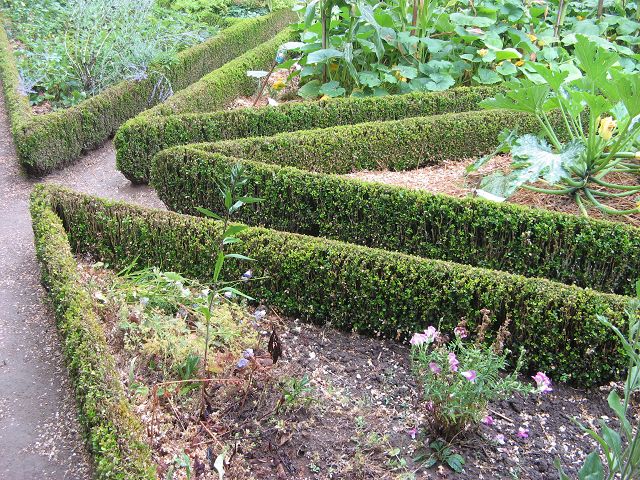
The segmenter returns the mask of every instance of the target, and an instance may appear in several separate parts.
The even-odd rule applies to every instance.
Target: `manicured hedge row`
[[[295,38],[296,34],[292,29],[286,28],[273,38],[230,61],[220,68],[203,77],[198,81],[161,104],[145,112],[143,116],[164,115],[210,111],[222,108],[228,102],[241,95],[249,95],[257,89],[257,83],[255,79],[247,75],[247,71],[271,67],[275,59],[276,52],[282,44]]]
[[[75,260],[72,255],[66,233],[60,219],[51,208],[46,187],[37,186],[32,196],[31,209],[36,250],[41,269],[43,283],[47,289],[54,308],[65,356],[75,390],[81,421],[94,462],[94,478],[105,479],[156,479],[156,472],[141,424],[131,410],[115,367],[115,361],[110,352],[99,320],[94,312],[90,294],[82,285]]]
[[[506,128],[518,127],[522,131],[532,131],[537,129],[537,122],[533,116],[516,112],[492,110],[454,113],[382,122],[371,122],[320,129],[280,133],[270,137],[251,137],[197,145],[200,150],[221,153],[242,158],[250,158],[264,162],[297,167],[311,171],[342,174],[365,169],[374,170],[380,169],[405,170],[437,164],[446,159],[453,160],[467,158],[490,152],[497,144],[499,133]],[[150,163],[117,165],[127,178],[141,180],[148,179]]]
[[[30,106],[27,97],[19,93],[21,88],[17,66],[12,51],[9,39],[4,28],[0,24],[0,79],[2,83],[5,95],[5,106],[8,113],[13,132],[19,131],[22,127],[23,122],[31,112]]]
[[[607,292],[634,295],[634,281],[640,277],[640,230],[624,224],[594,220],[506,203],[500,204],[479,199],[453,197],[330,175],[316,174],[297,169],[243,160],[249,180],[246,188],[249,193],[265,200],[241,210],[239,219],[247,224],[351,242],[426,257],[516,273],[530,277],[541,277]],[[170,210],[197,215],[196,207],[202,206],[223,213],[217,185],[229,177],[231,168],[239,159],[200,151],[196,147],[188,146],[165,150],[155,157],[151,178],[153,187]],[[261,155],[245,157],[260,160]]]
[[[395,120],[412,117],[476,110],[480,100],[494,96],[498,89],[493,87],[462,87],[443,92],[418,93],[383,97],[349,98],[332,99],[327,101],[287,103],[276,107],[248,108],[225,111],[164,116],[153,116],[141,115],[125,123],[118,131],[115,138],[118,167],[124,172],[138,172],[143,165],[149,165],[154,154],[168,147],[179,145],[255,136],[267,136],[282,132],[353,124],[365,122]],[[145,181],[146,176],[129,178],[135,182]]]
[[[543,279],[532,279],[507,273],[418,257],[329,240],[259,228],[249,228],[241,234],[244,243],[235,248],[255,259],[251,266],[258,281],[245,284],[248,293],[265,300],[285,313],[343,328],[401,339],[433,323],[449,331],[463,315],[473,323],[478,320],[480,308],[489,308],[495,315],[494,331],[505,318],[511,318],[510,347],[526,347],[528,368],[546,370],[554,379],[566,379],[587,385],[617,378],[625,363],[616,338],[595,319],[597,314],[607,315],[615,324],[622,325],[627,298],[569,286]],[[214,256],[221,225],[214,221],[99,199],[49,185],[40,194],[48,194],[54,209],[61,218],[76,251],[91,254],[115,267],[135,261],[203,279],[210,278],[215,264]],[[230,264],[225,269],[226,279],[236,278],[247,266]]]
[[[110,137],[123,122],[151,106],[156,100],[152,95],[158,75],[151,75],[148,79],[137,82],[131,81],[122,82],[72,108],[43,115],[32,115],[29,109],[24,107],[26,100],[8,100],[14,137],[21,164],[30,174],[41,175],[61,167],[77,158],[84,152],[98,146]],[[240,22],[224,30],[208,41],[179,53],[175,62],[169,67],[162,69],[175,91],[183,89],[211,71],[221,66],[247,50],[268,40],[290,22],[292,16],[291,12],[279,11],[266,16]],[[10,99],[16,97],[17,73],[11,49],[3,32],[0,42],[0,65],[4,82],[5,98]]]

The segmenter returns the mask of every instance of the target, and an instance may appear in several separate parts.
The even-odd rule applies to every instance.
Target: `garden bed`
[[[481,178],[497,170],[509,171],[511,160],[510,156],[498,156],[478,171],[468,175],[466,169],[475,159],[445,161],[437,165],[406,171],[362,171],[349,174],[345,177],[391,185],[413,189],[423,190],[433,193],[444,194],[459,198],[474,196],[476,190],[479,186]],[[509,198],[508,202],[520,205],[576,215],[580,215],[579,208],[573,199],[567,196],[543,194],[525,190],[521,190]],[[589,215],[593,218],[624,223],[638,227],[640,223],[640,214],[624,215],[608,215],[593,207],[588,207]],[[617,199],[607,199],[604,204],[622,210],[633,208],[638,200],[633,197],[626,197]],[[630,174],[617,173],[609,175],[612,182],[624,185],[637,185],[637,176]]]
[[[454,473],[442,464],[428,470],[415,460],[424,450],[423,446],[437,438],[427,427],[419,389],[411,373],[408,346],[385,340],[374,339],[280,317],[273,309],[258,307],[245,321],[255,330],[256,342],[245,346],[253,348],[263,367],[250,375],[235,366],[238,354],[224,357],[220,382],[213,381],[210,413],[203,418],[198,417],[199,386],[174,393],[170,385],[163,386],[163,377],[143,363],[146,354],[124,347],[122,321],[143,321],[139,302],[127,304],[118,298],[120,279],[102,267],[81,261],[80,267],[85,288],[93,294],[95,310],[100,317],[122,381],[134,411],[145,428],[159,476],[165,477],[170,469],[177,478],[186,478],[187,463],[197,478],[219,478],[213,464],[220,453],[230,462],[225,465],[225,477],[231,480],[253,478],[342,478],[348,476],[373,479],[448,478]],[[457,438],[452,448],[466,459],[465,472],[454,478],[469,479],[485,478],[504,479],[516,477],[542,480],[554,475],[553,461],[559,457],[568,472],[574,474],[595,444],[570,418],[592,425],[608,411],[603,392],[609,388],[586,391],[555,384],[553,392],[540,397],[526,398],[519,396],[489,405],[495,424],[482,426]],[[274,366],[265,350],[270,333],[276,330],[283,346],[283,356]],[[518,428],[528,429],[527,439],[517,436]],[[157,395],[157,388],[169,391]]]

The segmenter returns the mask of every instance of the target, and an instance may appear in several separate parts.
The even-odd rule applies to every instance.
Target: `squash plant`
[[[628,214],[640,212],[640,208],[618,210],[607,206],[602,202],[609,198],[632,196],[640,192],[640,185],[625,185],[608,181],[606,176],[614,172],[640,173],[640,75],[626,72],[620,65],[620,57],[583,36],[577,36],[574,50],[577,73],[536,63],[528,63],[539,77],[540,83],[525,79],[518,84],[512,84],[507,92],[480,103],[485,108],[498,108],[529,113],[537,118],[542,132],[538,135],[518,135],[516,131],[504,132],[498,151],[511,153],[512,159],[511,172],[495,172],[482,180],[479,194],[490,193],[489,197],[509,198],[519,187],[547,194],[569,195],[576,201],[583,215],[587,216],[587,204],[609,214]],[[469,171],[477,170],[491,158],[493,154],[482,158],[469,167]],[[550,119],[551,115],[560,115],[562,128],[554,128]]]
[[[619,54],[626,70],[638,70],[638,35],[640,24],[635,18],[635,3],[617,1],[607,7],[599,19],[596,3],[590,0],[582,2],[531,0],[482,0],[468,1],[448,0],[304,0],[295,7],[301,14],[300,33],[302,42],[301,75],[303,86],[299,94],[307,99],[320,96],[373,95],[419,91],[438,91],[461,85],[494,84],[536,74],[525,61],[536,61],[553,64],[570,64],[577,35],[585,35],[606,48]]]

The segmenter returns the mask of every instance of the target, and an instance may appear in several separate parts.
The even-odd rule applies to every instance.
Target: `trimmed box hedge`
[[[241,95],[249,95],[257,89],[256,79],[247,75],[247,71],[263,68],[269,68],[274,64],[276,53],[281,45],[295,38],[297,34],[290,28],[286,28],[274,37],[224,64],[221,68],[213,71],[166,101],[144,112],[143,116],[166,115],[184,113],[210,111],[221,108],[228,102]],[[287,12],[287,19],[294,13]]]
[[[640,230],[632,226],[525,207],[507,203],[500,204],[476,198],[460,198],[329,175],[312,173],[294,168],[262,163],[262,151],[245,157],[242,161],[249,179],[246,189],[250,194],[265,199],[262,203],[244,207],[239,213],[239,220],[248,224],[339,240],[426,257],[516,273],[530,277],[539,277],[607,292],[634,295],[634,281],[640,277]],[[223,210],[216,182],[225,182],[238,158],[200,151],[197,145],[167,149],[154,158],[151,182],[161,200],[173,211],[198,215],[196,207],[206,207],[219,213]],[[269,151],[269,161],[277,153]]]
[[[146,182],[148,174],[144,167],[149,165],[154,154],[168,147],[193,143],[207,142],[255,136],[268,136],[283,132],[336,126],[375,121],[397,120],[405,118],[476,110],[480,101],[495,95],[498,89],[494,87],[463,87],[441,92],[419,93],[383,97],[345,98],[330,99],[326,101],[285,103],[276,107],[246,108],[233,110],[163,116],[141,115],[125,123],[118,131],[115,137],[116,155],[118,168],[134,183]]]
[[[4,30],[0,28],[0,67],[14,139],[21,164],[30,174],[41,175],[63,166],[78,158],[82,153],[98,146],[113,135],[121,124],[149,107],[156,78],[139,81],[127,81],[121,82],[71,108],[43,115],[32,115],[27,99],[18,93],[19,81],[12,50]],[[278,11],[266,16],[242,21],[222,31],[210,40],[179,53],[172,66],[161,69],[171,83],[174,91],[183,89],[211,71],[221,66],[247,50],[271,38],[292,20],[292,12]]]
[[[454,113],[381,122],[370,122],[319,129],[280,133],[270,137],[257,137],[241,138],[197,145],[200,150],[221,153],[242,158],[253,158],[263,162],[297,167],[316,172],[343,174],[365,169],[374,170],[379,169],[406,170],[439,163],[446,159],[453,160],[467,158],[488,153],[497,146],[499,133],[504,129],[517,127],[523,131],[535,131],[539,125],[532,115],[502,110],[491,110]],[[152,162],[140,163],[118,164],[118,167],[126,177],[132,179],[148,179]]]
[[[90,293],[84,288],[61,220],[52,209],[47,189],[39,185],[31,196],[31,211],[37,256],[40,264],[42,279],[54,308],[65,357],[75,391],[80,419],[94,463],[94,477],[99,479],[150,480],[157,478],[156,469],[152,461],[150,448],[145,441],[146,436],[141,424],[131,409],[119,378],[115,360],[110,352],[101,323],[95,312]]]
[[[255,259],[251,267],[259,280],[246,285],[248,293],[265,300],[285,313],[351,330],[401,339],[433,323],[448,331],[464,316],[473,324],[478,321],[480,308],[489,308],[495,317],[492,332],[507,318],[511,319],[509,346],[527,348],[527,368],[545,370],[555,379],[591,385],[618,377],[626,362],[614,335],[597,321],[596,314],[606,315],[619,327],[625,323],[624,308],[630,298],[602,293],[541,279],[537,279],[323,239],[261,228],[250,228],[239,234],[244,243],[234,248]],[[49,185],[37,187],[36,198],[45,198],[63,222],[74,250],[84,254],[91,254],[115,267],[127,265],[134,261],[205,280],[213,274],[215,250],[222,228],[219,222],[105,200]],[[235,278],[245,265],[235,265],[232,260],[224,273],[227,279]]]

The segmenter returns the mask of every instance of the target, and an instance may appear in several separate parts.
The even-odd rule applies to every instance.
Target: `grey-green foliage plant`
[[[205,345],[203,358],[204,374],[206,378],[210,343],[211,323],[215,308],[224,301],[235,296],[252,299],[236,288],[237,282],[223,282],[221,275],[226,260],[231,259],[251,261],[249,257],[236,253],[225,253],[229,246],[242,243],[237,235],[248,227],[245,225],[231,224],[232,216],[245,205],[259,202],[263,199],[243,195],[242,191],[248,180],[241,163],[237,163],[232,168],[228,184],[218,186],[224,207],[224,215],[221,216],[206,208],[199,208],[200,213],[222,222],[222,230],[214,254],[216,259],[210,288],[206,296],[202,298],[196,306],[195,310],[204,316],[206,328]],[[242,275],[242,281],[249,281],[252,277],[251,270]],[[202,383],[202,389],[203,407],[206,397],[206,383]]]
[[[640,75],[626,72],[620,67],[620,56],[579,35],[575,47],[575,61],[578,71],[546,66],[538,63],[529,63],[539,78],[510,85],[508,92],[480,103],[485,108],[498,108],[529,113],[537,118],[542,132],[538,135],[520,135],[515,131],[503,132],[500,145],[494,154],[481,158],[467,170],[474,171],[481,167],[499,151],[510,153],[512,157],[511,172],[496,172],[484,178],[480,186],[481,190],[505,199],[521,187],[541,193],[571,196],[577,203],[583,215],[588,216],[587,205],[609,214],[630,214],[640,212],[639,208],[620,210],[606,206],[607,199],[626,197],[640,193],[640,185],[624,185],[608,181],[607,175],[617,172],[638,174],[640,170]],[[554,128],[550,119],[552,115],[560,115],[563,126]],[[541,181],[543,186],[533,185]]]
[[[592,437],[599,445],[600,451],[596,450],[588,455],[578,475],[579,480],[634,480],[640,478],[640,416],[633,412],[632,401],[633,396],[640,390],[640,319],[637,312],[640,307],[640,282],[636,283],[637,298],[631,301],[627,310],[628,318],[628,331],[625,335],[605,317],[599,315],[600,322],[615,333],[619,339],[628,358],[628,367],[627,376],[625,381],[623,399],[614,388],[608,396],[608,403],[619,423],[618,429],[611,428],[604,419],[601,418],[599,431],[585,426],[579,423],[582,429]],[[571,480],[560,465],[560,461],[556,459],[556,466],[559,470],[561,480]],[[606,470],[601,460],[600,453],[605,458]]]

